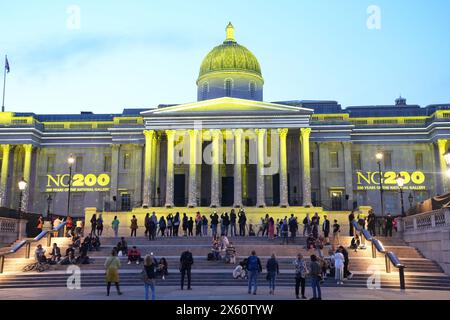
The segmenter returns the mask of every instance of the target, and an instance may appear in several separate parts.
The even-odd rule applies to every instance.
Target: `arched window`
[[[209,88],[209,86],[208,82],[204,82],[206,83],[203,83],[202,88],[202,100],[207,100]]]
[[[231,97],[232,91],[232,79],[226,79],[225,82],[225,94],[227,97]]]
[[[252,82],[249,83],[249,89],[251,98],[255,98],[256,92],[256,83],[252,81]]]

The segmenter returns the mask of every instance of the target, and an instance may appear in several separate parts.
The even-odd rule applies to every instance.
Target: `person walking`
[[[353,222],[355,219],[354,211],[353,211],[349,214],[348,218],[349,224],[349,236],[352,237],[354,236],[354,227]]]
[[[91,235],[96,235],[97,219],[96,213],[95,215],[94,213],[90,221],[91,225],[91,230],[90,235],[93,236]]]
[[[344,284],[343,279],[344,281],[344,264],[345,260],[344,256],[339,249],[338,250],[334,255],[335,276],[335,279],[338,285],[342,285]]]
[[[386,229],[385,236],[388,237],[392,237],[392,232],[394,223],[394,219],[390,213],[389,212],[386,218],[386,226],[385,231]]]
[[[312,300],[322,300],[320,284],[320,282],[322,279],[322,269],[320,265],[316,256],[315,255],[311,255],[310,274],[309,272],[311,279],[311,285],[313,293],[313,298],[310,299]]]
[[[339,225],[337,220],[335,218],[333,226],[333,236],[332,245],[333,249],[340,245],[340,225]]]
[[[120,291],[119,280],[119,274],[118,270],[120,267],[120,261],[118,257],[117,256],[117,252],[114,248],[111,253],[111,256],[107,258],[104,265],[106,270],[107,293],[107,297],[108,296],[110,295],[110,291],[111,283],[113,283],[114,281],[117,291],[118,295],[122,295],[122,292]]]
[[[114,232],[114,237],[117,238],[118,238],[118,234],[120,221],[118,220],[117,216],[115,216],[111,224],[111,226]]]
[[[270,295],[274,295],[275,286],[276,280],[276,278],[279,273],[279,264],[276,258],[275,254],[272,254],[270,259],[267,262],[266,268],[267,270],[267,278],[269,282],[269,293]]]
[[[237,216],[235,212],[235,209],[232,209],[230,212],[230,235],[231,237],[235,237],[236,235],[236,224]]]
[[[173,235],[174,237],[178,237],[178,233],[180,224],[180,216],[179,212],[176,212],[175,216],[173,220]]]
[[[262,267],[260,259],[256,256],[256,252],[252,251],[250,256],[249,256],[247,260],[248,280],[248,294],[251,294],[256,295],[257,289],[257,280],[258,276],[262,271]]]
[[[191,269],[194,262],[192,254],[188,248],[186,251],[181,254],[180,261],[181,282],[181,290],[185,289],[184,288],[184,281],[186,274],[187,276],[187,282],[188,286],[187,287],[188,290],[192,290],[191,285]]]
[[[239,233],[239,236],[245,236],[246,232],[246,220],[247,220],[245,212],[243,209],[241,209],[238,214]]]
[[[329,245],[330,243],[329,239],[330,227],[330,221],[328,219],[327,215],[324,215],[324,221],[322,227],[323,234],[324,238],[325,245]]]
[[[134,217],[132,217],[130,226],[131,232],[131,237],[136,237],[137,235],[138,223],[137,219],[135,215],[132,216]]]
[[[98,237],[102,236],[104,226],[103,228],[103,219],[102,214],[99,214],[99,217],[98,217],[96,225],[97,229],[97,235]]]
[[[298,254],[297,259],[293,262],[295,269],[295,287],[296,299],[300,299],[299,292],[300,294],[300,286],[301,288],[301,298],[303,299],[307,299],[305,295],[305,287],[307,274],[309,273],[307,266],[302,254]]]
[[[344,258],[344,279],[350,279],[354,276],[353,275],[349,270],[349,258],[348,251],[343,246],[339,246],[339,251],[343,254]]]
[[[144,261],[144,267],[142,272],[143,276],[145,295],[145,300],[148,301],[149,299],[149,289],[151,289],[152,293],[152,301],[156,301],[155,284],[155,269],[157,266],[157,262],[153,255],[154,254],[145,256]]]

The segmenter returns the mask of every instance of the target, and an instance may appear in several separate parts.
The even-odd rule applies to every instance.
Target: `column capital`
[[[26,153],[31,153],[33,149],[33,145],[31,144],[27,144],[23,145],[23,147]]]
[[[190,138],[194,138],[198,136],[200,132],[200,130],[198,129],[191,129],[187,131],[189,132],[188,133],[190,137]]]
[[[235,137],[238,138],[243,136],[244,132],[244,130],[242,129],[235,129],[232,131]]]
[[[0,146],[3,150],[5,152],[9,152],[11,149],[11,145],[9,144],[4,144],[0,145]]]
[[[437,142],[438,146],[440,150],[445,150],[447,145],[448,140],[444,139],[438,139]]]
[[[300,129],[301,135],[301,137],[304,138],[309,138],[310,135],[312,130],[311,128],[302,128]]]
[[[111,147],[112,149],[118,151],[116,150],[120,149],[121,145],[119,144],[112,144]]]
[[[153,130],[144,130],[143,133],[146,139],[152,139],[154,137],[155,131]]]
[[[255,133],[259,136],[263,136],[267,133],[267,129],[255,129]]]
[[[214,138],[218,138],[222,135],[222,131],[219,129],[212,129],[211,131],[210,129],[211,136]]]
[[[165,130],[166,136],[167,134],[168,139],[173,139],[175,135],[176,131],[177,130]]]
[[[285,128],[279,128],[281,129],[277,129],[277,131],[281,138],[286,138],[288,134],[289,129]]]

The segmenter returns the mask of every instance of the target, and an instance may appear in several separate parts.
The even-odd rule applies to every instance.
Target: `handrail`
[[[37,242],[41,240],[47,235],[47,246],[50,246],[52,233],[55,232],[59,232],[66,225],[66,221],[62,221],[59,225],[55,227],[50,231],[46,230],[41,232],[38,236],[31,240],[26,239],[21,241],[12,247],[9,251],[4,253],[0,253],[0,274],[3,273],[5,257],[15,253],[25,246],[26,247],[25,256],[26,260],[30,258],[31,244]]]
[[[359,232],[363,235],[366,240],[371,242],[372,246],[372,258],[376,258],[376,252],[384,254],[385,258],[386,273],[391,273],[391,263],[395,268],[399,269],[400,285],[401,290],[406,290],[404,271],[406,267],[399,259],[394,252],[386,251],[381,241],[373,237],[369,231],[361,227],[355,219],[352,223],[355,230]]]

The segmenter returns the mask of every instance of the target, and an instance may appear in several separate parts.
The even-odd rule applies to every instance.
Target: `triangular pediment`
[[[225,97],[216,99],[208,100],[185,104],[149,110],[142,113],[143,116],[161,115],[179,113],[183,114],[190,113],[218,113],[223,114],[241,112],[245,113],[260,112],[291,113],[312,114],[313,110],[304,108],[271,103],[249,100]]]

